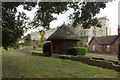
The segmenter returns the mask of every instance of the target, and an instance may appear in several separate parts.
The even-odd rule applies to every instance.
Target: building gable
[[[116,40],[120,37],[120,33],[113,41],[111,44],[112,46]]]
[[[97,40],[93,37],[92,38],[88,44],[89,46],[94,39],[98,45],[98,43]]]

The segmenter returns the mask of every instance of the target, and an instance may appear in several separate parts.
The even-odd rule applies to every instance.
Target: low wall
[[[52,54],[52,57],[56,58],[67,59],[68,60],[79,61],[87,64],[90,65],[96,66],[108,69],[114,69],[116,71],[120,72],[120,65],[118,65],[116,61],[105,60],[102,58],[94,58],[88,57],[81,55],[76,56],[66,55]]]
[[[81,55],[74,56],[70,55],[64,55],[56,54],[52,54],[51,56],[55,58],[67,59],[68,60],[79,61],[87,64],[90,65],[96,66],[109,69],[114,69],[116,71],[120,72],[120,66],[117,61],[107,60],[102,59],[104,58],[98,58],[88,57]],[[49,56],[49,55],[43,54],[32,52],[30,52],[30,51],[26,49],[21,49],[23,50],[19,50],[22,52],[29,55],[34,56]]]

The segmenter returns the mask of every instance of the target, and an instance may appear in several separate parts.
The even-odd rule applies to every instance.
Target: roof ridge
[[[68,40],[80,40],[80,38],[72,31],[74,30],[70,30],[72,29],[68,26],[66,26],[65,24],[61,26],[47,39],[50,40],[61,40],[59,39],[63,40],[61,39]],[[68,34],[68,32],[69,32],[69,33]],[[59,35],[58,36],[58,34],[59,34]]]

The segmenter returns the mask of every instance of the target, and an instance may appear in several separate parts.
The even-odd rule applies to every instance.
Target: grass
[[[33,50],[29,50],[32,52],[39,53],[43,53],[43,51]]]
[[[3,63],[2,68],[3,72],[2,74],[3,78],[117,78],[119,73],[113,70],[105,69],[100,67],[92,66],[85,64],[84,64],[80,62],[68,60],[58,59],[50,57],[31,56],[27,55],[22,53],[17,50],[7,50],[9,51],[2,50],[2,61]]]
[[[86,56],[91,57],[99,58],[103,58],[107,60],[114,60],[118,61],[118,58],[116,57],[112,57],[102,56],[92,55],[86,54]]]
[[[30,48],[32,46],[19,46],[19,48]]]

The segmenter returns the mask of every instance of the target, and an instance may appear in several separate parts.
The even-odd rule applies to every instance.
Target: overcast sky
[[[120,26],[120,2],[119,0],[118,9],[118,15],[119,13],[118,18],[118,23]]]
[[[118,3],[120,0],[117,0],[110,2],[106,4],[106,8],[105,9],[101,9],[99,14],[97,14],[98,19],[100,17],[107,16],[109,20],[109,26],[111,29],[111,34],[113,35],[117,35],[118,23]],[[73,13],[73,11],[75,10],[71,9],[70,10],[63,14],[59,14],[61,15],[57,16],[57,20],[52,21],[50,24],[50,28],[54,28],[58,26],[60,26],[64,23],[62,22],[68,22],[67,19],[69,14],[72,13]],[[24,11],[27,15],[28,16],[32,19],[34,18],[34,12],[36,11],[36,7],[34,10],[30,11]],[[19,11],[23,11],[23,10],[22,6],[19,6],[18,9]],[[30,31],[37,31],[37,29],[35,30],[31,30],[27,33],[30,33]],[[54,16],[56,16],[55,14]]]

